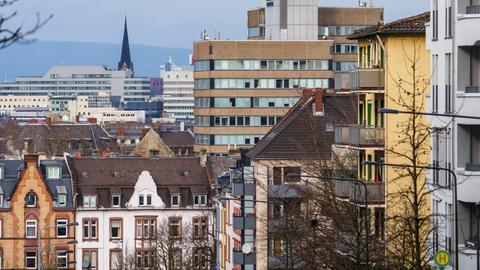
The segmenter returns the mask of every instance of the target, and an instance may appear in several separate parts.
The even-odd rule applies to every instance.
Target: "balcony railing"
[[[365,203],[365,188],[362,184],[353,182],[343,181],[335,181],[335,186],[336,196],[343,199],[348,199],[353,202],[358,203]],[[385,186],[383,182],[376,183],[365,183],[368,191],[368,203],[380,203],[385,201]]]
[[[340,145],[348,145],[358,147],[379,147],[384,146],[385,141],[384,136],[384,128],[367,127],[363,126],[335,126],[335,144]]]
[[[350,76],[349,80],[350,86],[350,90],[355,91],[360,91],[365,90],[363,91],[374,90],[380,90],[384,89],[385,83],[385,71],[382,69],[361,69],[355,70],[350,72]]]
[[[469,14],[480,14],[480,5],[470,5],[472,6],[467,6],[466,9],[466,13]]]

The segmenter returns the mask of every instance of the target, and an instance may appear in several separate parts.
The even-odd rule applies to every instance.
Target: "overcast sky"
[[[206,29],[212,37],[215,31],[221,32],[221,37],[225,39],[244,39],[247,33],[246,24],[246,10],[263,5],[264,0],[21,0],[13,6],[20,12],[16,23],[21,22],[28,26],[32,24],[37,12],[46,17],[52,13],[55,17],[43,28],[34,37],[43,40],[68,41],[83,41],[105,43],[121,43],[124,15],[128,16],[130,43],[171,47],[191,48],[192,41],[198,39],[202,29]],[[375,6],[385,8],[385,19],[388,21],[420,13],[428,10],[429,0],[373,0]],[[320,6],[354,6],[358,5],[358,0],[320,0]]]

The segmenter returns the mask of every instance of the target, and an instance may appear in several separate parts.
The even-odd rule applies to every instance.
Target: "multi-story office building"
[[[195,116],[196,152],[204,150],[211,154],[219,154],[224,155],[238,153],[238,148],[251,146],[259,141],[299,99],[302,88],[342,89],[348,83],[343,73],[356,66],[356,41],[347,41],[346,36],[356,29],[376,24],[383,19],[383,8],[320,8],[311,1],[290,1],[284,6],[287,1],[267,1],[267,7],[248,11],[249,41],[199,41],[194,44],[195,64],[194,74],[195,80]],[[300,16],[292,21],[288,15],[301,13],[308,10],[311,14],[313,8],[315,23]],[[327,38],[319,37],[319,29],[324,32],[331,28],[336,31]],[[265,38],[266,27],[271,34],[272,38]]]
[[[458,183],[454,186],[453,178],[451,174],[441,170],[435,173],[430,173],[428,179],[432,186],[446,186],[452,189],[433,189],[432,202],[432,213],[435,217],[433,243],[436,248],[450,251],[454,259],[453,264],[461,269],[474,269],[476,265],[476,256],[478,229],[478,204],[480,197],[476,191],[480,188],[479,182],[480,160],[479,150],[480,132],[480,120],[451,117],[456,115],[478,116],[479,92],[480,49],[478,42],[480,35],[477,30],[480,23],[480,1],[460,0],[456,1],[446,0],[431,0],[431,18],[427,28],[426,42],[431,55],[432,75],[431,82],[431,90],[427,104],[430,113],[452,115],[444,117],[435,116],[430,118],[433,132],[431,159],[434,165],[441,168],[449,168],[456,174]],[[457,228],[455,228],[454,218],[458,219]],[[455,231],[458,231],[458,239],[455,239]],[[454,195],[455,188],[457,193],[456,202]],[[455,261],[457,250],[459,258]],[[455,215],[455,208],[459,211]]]
[[[170,71],[161,71],[161,77],[163,81],[163,107],[164,117],[172,118],[178,121],[194,121],[194,116],[193,112],[194,106],[194,99],[193,92],[194,84],[193,71],[172,70]]]
[[[25,96],[45,96],[52,95],[56,96],[67,95],[74,95],[91,96],[98,95],[99,92],[107,92],[124,102],[149,100],[150,92],[150,78],[138,78],[132,77],[132,72],[128,70],[124,70],[116,71],[103,66],[53,66],[44,76],[38,77],[18,77],[14,83],[8,83],[0,84],[0,94],[4,95]]]

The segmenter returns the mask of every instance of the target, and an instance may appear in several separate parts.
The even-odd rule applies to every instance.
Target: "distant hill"
[[[16,44],[0,51],[0,81],[3,82],[6,77],[9,81],[13,81],[17,76],[42,75],[53,65],[57,64],[72,65],[85,65],[89,64],[100,65],[104,65],[116,68],[120,58],[121,44],[77,42],[37,41],[29,44]],[[160,65],[165,64],[168,60],[171,55],[177,65],[184,65],[188,64],[188,56],[191,52],[191,49],[179,48],[171,48],[152,46],[131,44],[131,53],[136,75],[141,76],[158,77],[160,72]]]

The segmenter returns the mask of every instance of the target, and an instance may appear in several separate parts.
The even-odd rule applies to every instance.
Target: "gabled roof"
[[[40,172],[47,185],[49,191],[55,200],[58,198],[59,190],[66,190],[67,202],[65,208],[73,208],[73,198],[71,176],[64,160],[62,159],[56,159],[54,160],[41,160],[39,168]],[[25,166],[23,160],[0,160],[0,166],[4,168],[4,178],[0,180],[0,187],[3,192],[4,199],[9,200],[15,191]],[[47,178],[46,170],[47,166],[57,166],[61,168],[61,178],[53,180]],[[2,208],[7,207],[7,204],[2,204]]]
[[[186,131],[181,131],[179,132],[162,132],[160,133],[161,137],[166,144],[170,146],[193,146],[194,144],[194,138],[190,132]]]
[[[316,96],[306,99],[301,99],[284,117],[279,123],[275,126],[248,152],[247,156],[253,159],[304,159],[327,160],[331,158],[332,145],[334,144],[334,133],[333,126],[339,124],[352,124],[356,123],[357,115],[357,100],[354,95],[346,94],[325,94],[323,97],[323,115],[314,113]]]
[[[423,13],[409,17],[400,19],[386,24],[379,23],[378,25],[364,28],[356,32],[348,37],[350,39],[356,39],[360,38],[374,35],[389,34],[425,34],[425,25],[430,19],[430,12],[425,12]]]

